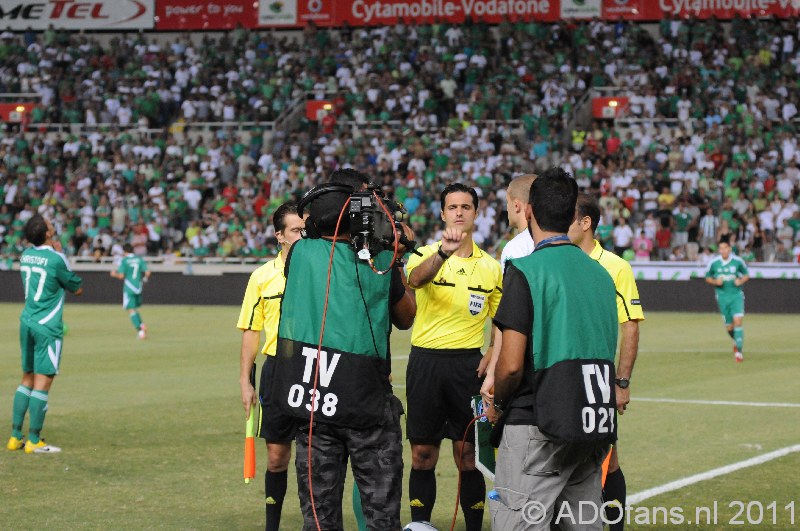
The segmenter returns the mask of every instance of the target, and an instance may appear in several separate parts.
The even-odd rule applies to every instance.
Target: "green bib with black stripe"
[[[284,412],[306,420],[314,408],[316,421],[361,429],[381,422],[386,397],[390,392],[388,377],[388,336],[391,330],[390,307],[391,272],[379,276],[363,261],[357,259],[350,243],[338,242],[335,249],[329,290],[327,284],[327,274],[332,242],[324,239],[303,239],[294,244],[287,259],[285,287],[281,310],[272,398]],[[381,271],[391,267],[392,253],[384,252],[375,257],[375,268]],[[327,292],[328,303],[321,345],[318,349]]]
[[[531,381],[534,391],[534,412],[538,428],[554,440],[562,442],[612,442],[616,439],[615,354],[618,333],[616,291],[611,277],[603,267],[574,245],[553,245],[540,248],[530,255],[514,261],[513,265],[522,272],[529,286],[533,310],[531,343],[529,350],[533,372]]]

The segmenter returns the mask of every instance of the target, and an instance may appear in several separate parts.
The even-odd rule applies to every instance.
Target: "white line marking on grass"
[[[706,349],[672,349],[666,350],[663,348],[639,348],[638,353],[654,353],[667,355],[672,354],[717,354],[724,353],[729,354],[729,349],[716,349],[712,348]],[[749,353],[757,352],[763,354],[792,354],[798,351],[795,349],[771,349],[768,351],[762,351],[751,349],[748,350]]]
[[[695,475],[690,476],[633,494],[627,498],[628,505],[635,505],[645,500],[662,494],[680,489],[687,486],[734,472],[749,467],[762,464],[767,462],[796,452],[800,452],[800,444],[787,447],[742,461],[728,465]]]
[[[676,354],[706,354],[713,355],[725,353],[726,355],[730,354],[729,350],[701,349],[675,349],[665,350],[662,348],[639,348],[638,353],[661,354],[667,355]],[[752,353],[756,352],[764,354],[793,354],[798,351],[795,349],[771,349],[768,351],[756,351],[751,348],[748,352],[752,355]],[[410,355],[393,355],[390,357],[394,360],[408,360]]]
[[[800,403],[781,403],[759,402],[726,401],[716,400],[701,400],[681,399],[659,398],[651,398],[633,397],[632,402],[640,401],[645,402],[670,403],[683,404],[717,405],[755,407],[771,407],[794,408],[800,408]]]

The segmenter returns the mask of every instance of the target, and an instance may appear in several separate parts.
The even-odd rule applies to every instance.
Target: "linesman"
[[[237,326],[242,332],[240,367],[240,384],[242,401],[247,419],[258,398],[250,374],[254,369],[262,329],[266,336],[261,352],[267,356],[262,367],[258,396],[262,403],[274,370],[280,307],[285,286],[284,267],[286,258],[293,243],[300,239],[304,224],[293,203],[284,203],[273,214],[273,225],[281,250],[277,257],[258,268],[251,274],[244,297]],[[266,440],[268,463],[265,477],[266,531],[277,531],[280,527],[281,511],[287,488],[287,473],[291,452],[291,443],[295,436],[295,418],[283,414],[276,408],[266,408],[261,410],[259,422],[259,436]]]
[[[639,322],[645,320],[637,287],[631,266],[627,261],[603,248],[594,237],[594,232],[599,224],[600,210],[598,203],[592,196],[581,192],[578,197],[576,208],[576,219],[570,227],[569,234],[571,241],[604,267],[615,283],[618,320],[620,327],[620,350],[616,373],[616,385],[615,389],[617,410],[620,415],[624,413],[630,398],[630,382],[635,361],[638,353],[639,333]],[[608,471],[603,488],[603,499],[607,502],[617,502],[616,508],[609,505],[605,515],[609,522],[618,522],[610,525],[611,531],[622,531],[625,519],[623,513],[626,501],[626,484],[624,475],[619,465],[617,443],[612,448],[609,460]]]

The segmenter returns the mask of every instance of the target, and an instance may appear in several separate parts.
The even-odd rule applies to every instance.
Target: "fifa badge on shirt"
[[[469,310],[471,315],[475,316],[481,313],[483,309],[485,302],[485,295],[471,293],[469,303]]]

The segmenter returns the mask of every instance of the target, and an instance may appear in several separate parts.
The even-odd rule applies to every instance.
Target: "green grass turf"
[[[142,313],[150,329],[150,340],[138,341],[125,312],[117,306],[67,304],[64,317],[71,329],[66,339],[61,371],[52,389],[44,436],[65,450],[59,455],[29,455],[0,449],[0,529],[47,527],[62,529],[263,529],[263,473],[266,455],[263,445],[258,445],[258,477],[248,486],[242,480],[244,414],[240,404],[238,381],[239,332],[234,328],[238,308],[145,306]],[[650,313],[642,326],[641,351],[632,382],[633,402],[620,422],[620,454],[630,494],[800,442],[800,408],[754,407],[664,403],[635,401],[636,397],[800,403],[797,316],[748,315],[745,321],[745,364],[734,364],[730,342],[716,314]],[[800,525],[800,490],[795,472],[800,468],[800,454],[795,454],[646,500],[642,507],[682,507],[687,520],[694,520],[694,507],[718,502],[718,523],[702,529],[754,528],[742,514],[743,527],[728,524],[737,507],[727,507],[732,501],[776,503],[776,529],[790,528],[788,503],[795,500],[795,526]],[[12,397],[20,376],[17,336],[19,305],[0,304],[0,421],[9,430]],[[441,529],[449,529],[455,502],[455,470],[449,449],[444,447],[437,471],[439,482],[433,521]],[[395,382],[402,400],[409,333],[393,333]],[[292,466],[282,527],[297,530],[301,523]],[[349,487],[344,500],[346,529],[354,529]],[[630,529],[662,529],[663,519],[656,525],[630,525]],[[403,505],[402,521],[410,521],[406,494]],[[764,509],[765,522],[772,522],[772,511]],[[411,458],[406,444],[406,476]],[[460,517],[456,529],[464,529]]]

